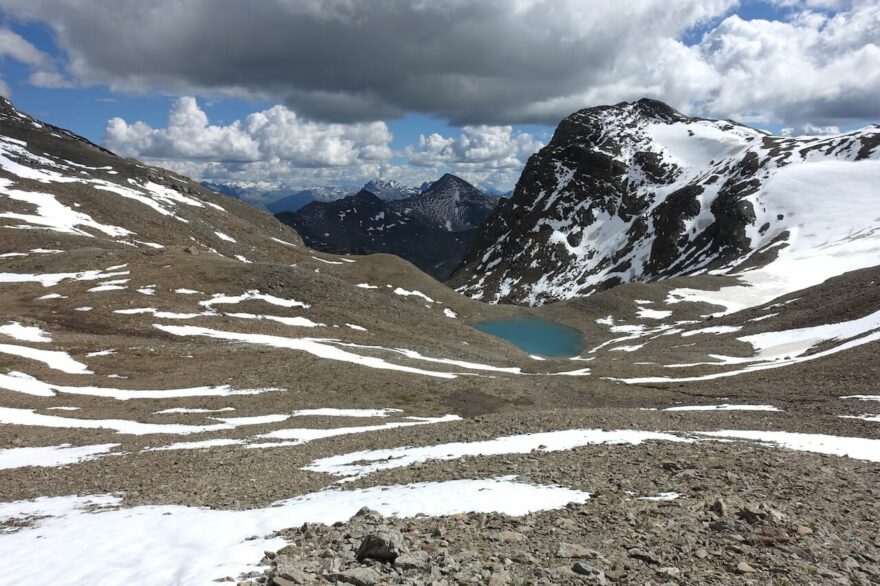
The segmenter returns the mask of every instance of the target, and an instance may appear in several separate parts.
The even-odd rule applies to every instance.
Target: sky
[[[686,114],[735,120],[779,134],[829,134],[880,123],[880,0],[640,0],[634,3],[599,0],[277,0],[0,0],[0,91],[24,112],[82,135],[113,150],[205,180],[272,187],[355,186],[377,176],[415,186],[451,171],[478,185],[511,190],[530,155],[547,143],[560,119],[582,108],[649,97],[663,100]]]

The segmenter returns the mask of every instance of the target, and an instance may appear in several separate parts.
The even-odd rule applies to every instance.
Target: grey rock
[[[366,559],[371,559],[382,562],[394,562],[398,556],[409,551],[405,541],[401,533],[395,529],[387,529],[366,535],[360,545],[356,553],[356,557],[358,561],[362,561]]]
[[[633,548],[628,551],[629,557],[654,565],[660,565],[661,563],[660,558],[651,553],[641,549],[637,548]]]
[[[421,550],[416,550],[410,553],[405,553],[398,556],[394,562],[394,566],[403,570],[424,569],[430,565],[430,558],[427,553]]]
[[[382,579],[379,573],[370,568],[361,567],[347,570],[338,573],[332,576],[336,581],[349,584],[356,586],[373,586],[379,583]]]
[[[607,582],[604,572],[592,566],[579,562],[575,562],[571,568],[572,571],[577,574],[585,577],[589,583],[605,585]]]

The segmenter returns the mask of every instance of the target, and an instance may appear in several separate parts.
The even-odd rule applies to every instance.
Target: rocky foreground
[[[625,487],[631,483],[624,478],[592,494],[588,501],[556,510],[514,517],[493,513],[472,513],[436,518],[395,519],[364,508],[346,523],[306,525],[278,533],[290,544],[262,559],[269,569],[240,583],[285,585],[318,583],[371,584],[812,584],[876,584],[880,579],[880,526],[876,517],[877,471],[864,466],[845,471],[819,457],[796,458],[803,467],[793,472],[789,455],[757,449],[745,454],[713,445],[714,453],[675,458],[645,465],[644,474],[664,486],[679,487],[691,494],[667,492],[643,497]],[[769,492],[761,480],[771,473],[777,483]],[[578,453],[568,455],[577,469]],[[586,472],[577,470],[567,481]]]

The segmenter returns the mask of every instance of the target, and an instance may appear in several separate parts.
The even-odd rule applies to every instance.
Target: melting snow
[[[267,294],[260,293],[258,290],[250,290],[238,296],[230,296],[222,294],[216,294],[210,299],[199,302],[200,305],[207,307],[219,304],[237,304],[244,301],[255,300],[260,300],[275,305],[285,307],[296,307],[309,308],[310,305],[291,299],[286,299]]]
[[[781,410],[771,405],[755,405],[733,404],[721,404],[717,405],[706,405],[678,406],[661,409],[664,411],[677,412],[680,411],[758,411],[777,412]]]
[[[40,328],[35,326],[24,326],[15,320],[3,326],[0,326],[0,334],[8,336],[20,341],[41,343],[51,341],[51,337],[44,331]]]
[[[252,395],[276,391],[281,389],[267,388],[245,389],[236,390],[228,385],[156,390],[136,390],[89,386],[73,386],[57,385],[41,381],[29,375],[19,372],[11,372],[7,374],[0,374],[0,388],[11,391],[37,396],[50,397],[60,393],[65,394],[82,395],[111,398],[123,401],[138,399],[161,399],[174,398]]]
[[[50,368],[72,374],[92,374],[85,364],[75,360],[66,352],[37,349],[21,346],[6,344],[0,344],[0,353],[12,355],[44,363]]]
[[[5,449],[0,449],[0,469],[9,469],[29,466],[44,467],[50,467],[59,466],[81,462],[93,459],[98,455],[105,454],[121,444],[113,443],[74,447],[69,444],[62,444],[57,446],[35,447],[25,447]]]
[[[511,477],[480,480],[458,480],[349,490],[325,490],[272,504],[266,508],[242,511],[218,510],[170,505],[119,509],[120,499],[111,495],[54,497],[0,504],[0,521],[20,517],[36,518],[33,524],[12,533],[0,534],[0,558],[17,562],[4,570],[4,580],[12,585],[31,582],[38,567],[41,582],[65,584],[137,584],[141,586],[165,586],[169,584],[212,585],[217,579],[258,569],[255,563],[266,550],[276,550],[286,543],[280,538],[261,537],[278,530],[310,522],[331,523],[347,520],[365,505],[387,516],[408,517],[423,514],[438,516],[469,512],[500,512],[520,516],[534,511],[559,508],[571,502],[586,502],[589,494],[557,486],[538,486],[514,481]]]
[[[501,437],[490,440],[470,442],[457,442],[421,447],[405,447],[355,452],[318,459],[306,466],[306,470],[325,473],[351,480],[379,471],[405,467],[430,460],[454,460],[469,456],[487,456],[530,453],[535,450],[549,452],[568,450],[583,446],[601,444],[619,444],[638,445],[646,441],[657,440],[677,442],[688,442],[693,441],[673,434],[630,430],[607,431],[596,429],[573,429],[567,430]]]
[[[415,296],[420,297],[431,303],[435,301],[423,293],[417,290],[409,291],[399,287],[396,287],[393,292],[398,295],[406,297],[409,296]]]

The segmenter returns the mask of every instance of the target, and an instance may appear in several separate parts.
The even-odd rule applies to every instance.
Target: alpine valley
[[[278,217],[176,173],[123,157],[20,111],[5,99],[0,105],[0,575],[4,584],[431,584],[880,584],[880,209],[880,127],[823,137],[779,137],[732,122],[691,118],[653,100],[583,109],[562,121],[549,144],[531,157],[510,199],[489,196],[452,174],[411,192],[376,183],[353,195],[312,202]],[[579,349],[567,355],[530,351],[473,327],[486,322],[566,325]]]

